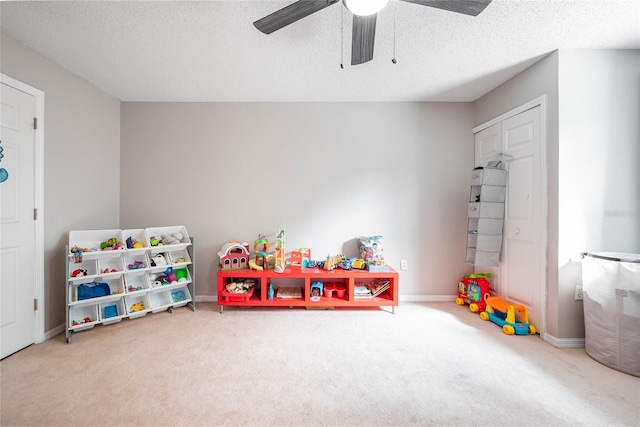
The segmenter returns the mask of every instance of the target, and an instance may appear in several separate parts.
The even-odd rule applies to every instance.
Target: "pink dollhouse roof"
[[[227,256],[230,255],[231,251],[234,250],[238,250],[238,249],[244,254],[248,256],[249,256],[249,252],[245,246],[242,245],[247,245],[246,243],[242,244],[237,242],[229,242],[222,246],[222,250],[218,252],[218,256],[222,259],[222,258]],[[236,255],[238,254],[233,254]]]

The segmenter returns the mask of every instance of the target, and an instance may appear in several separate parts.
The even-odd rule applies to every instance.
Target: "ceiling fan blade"
[[[399,0],[406,2],[437,8],[453,12],[474,16],[479,15],[491,2],[491,0]]]
[[[375,35],[376,21],[377,14],[366,16],[353,15],[352,46],[352,54],[351,65],[358,65],[369,61],[373,59]]]
[[[292,4],[273,13],[258,20],[253,23],[256,28],[266,34],[269,34],[288,25],[338,2],[339,0],[300,0]]]

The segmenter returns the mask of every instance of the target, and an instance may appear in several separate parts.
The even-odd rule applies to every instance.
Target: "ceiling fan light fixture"
[[[343,0],[343,3],[347,9],[355,15],[362,16],[367,16],[375,14],[383,9],[387,4],[390,0]]]

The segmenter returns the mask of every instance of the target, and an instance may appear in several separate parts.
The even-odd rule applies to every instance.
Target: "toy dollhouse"
[[[248,267],[248,264],[250,255],[248,243],[240,243],[236,241],[227,242],[218,253],[220,260],[220,270],[230,270],[243,269]]]

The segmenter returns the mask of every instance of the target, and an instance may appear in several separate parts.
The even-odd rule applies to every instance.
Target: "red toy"
[[[475,313],[478,312],[484,312],[486,308],[486,300],[490,295],[490,284],[486,277],[491,277],[490,273],[485,274],[473,274],[465,276],[458,284],[459,292],[459,296],[456,300],[456,304],[461,305],[468,304],[471,311]]]

